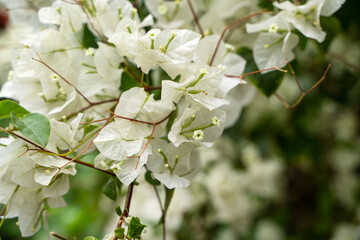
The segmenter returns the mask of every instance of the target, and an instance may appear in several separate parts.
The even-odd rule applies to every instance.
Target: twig
[[[2,209],[0,213],[0,216],[3,216],[4,215],[7,208],[7,205],[5,204]]]
[[[298,99],[294,104],[290,105],[286,102],[286,100],[277,93],[274,94],[287,109],[292,109],[298,106],[300,102],[304,99],[305,96],[311,92],[320,84],[324,81],[327,74],[331,66],[330,64],[329,64],[323,75],[310,89],[305,92],[302,89],[295,75],[295,74],[290,65],[289,66],[295,79],[297,83],[297,85],[301,93],[300,97]]]
[[[135,0],[133,3],[133,7],[136,7],[136,5],[138,1],[139,0]]]
[[[225,74],[226,77],[233,78],[239,78],[240,80],[244,78],[245,77],[256,74],[262,72],[272,70],[276,70],[284,72],[287,72],[287,70],[283,69],[280,68],[280,66],[286,63],[289,64],[289,63],[290,62],[286,61],[282,63],[281,63],[278,65],[270,68],[257,70],[252,72],[241,75],[231,75]]]
[[[104,43],[108,45],[110,45],[110,44],[105,38],[95,27],[93,23],[90,18],[90,17],[83,4],[80,0],[79,3],[79,4],[86,16],[88,20],[88,21],[93,29]]]
[[[129,186],[128,191],[126,197],[125,206],[123,211],[117,224],[117,228],[119,228],[121,227],[124,220],[124,218],[128,217],[131,203],[132,195],[133,193],[134,183],[131,183]],[[118,238],[115,236],[113,240],[117,240]]]
[[[203,37],[205,36],[204,32],[198,19],[197,14],[196,14],[192,4],[191,1],[192,0],[187,0],[187,2],[189,6],[191,12],[194,18],[194,20],[198,28],[200,33],[202,36]]]
[[[266,13],[270,13],[269,11],[263,10],[262,11],[256,12],[247,16],[244,17],[232,23],[225,27],[219,39],[213,54],[211,60],[209,64],[210,66],[212,65],[218,50],[221,42],[225,35],[227,31],[233,27],[241,22],[246,20],[254,16]]]
[[[43,60],[38,53],[37,55],[39,58],[40,59],[32,58],[32,59],[44,65],[54,73],[56,74],[69,85],[74,88],[77,93],[89,104],[94,104],[82,93],[71,83],[60,74],[56,71],[53,68],[43,61]]]
[[[50,151],[46,149],[34,142],[25,138],[24,137],[13,132],[2,127],[0,127],[0,130],[4,131],[16,137],[21,139],[30,144],[34,146],[39,149],[29,149],[27,146],[27,150],[22,154],[20,156],[27,152],[28,151],[34,151],[46,153],[50,153],[56,155],[54,156],[60,157],[67,160],[76,162],[76,163],[95,169],[113,176],[117,176],[114,173],[106,171],[101,169],[95,168],[92,164],[88,163],[78,160],[74,160],[66,156],[57,156],[56,153]]]
[[[92,107],[103,104],[113,102],[115,102],[119,100],[118,98],[114,98],[114,99],[103,100],[103,101],[92,103],[88,105],[88,106],[81,109],[76,112],[71,114],[67,116],[66,115],[66,119],[69,119],[86,110]]]
[[[54,232],[50,232],[51,235],[59,239],[63,240],[67,240],[67,239],[61,236]]]
[[[166,240],[166,226],[165,211],[163,207],[162,201],[161,200],[160,195],[155,185],[152,185],[154,189],[155,193],[159,203],[162,214],[162,218],[163,232],[163,240]],[[146,164],[144,165],[146,170],[148,171],[148,166],[147,168]]]
[[[138,159],[137,162],[135,169],[136,170],[138,166],[139,161],[142,155],[145,151],[155,131],[156,127],[165,121],[171,116],[174,111],[174,110],[172,111],[165,117],[161,120],[157,122],[153,123],[153,122],[144,121],[126,117],[122,116],[116,114],[110,110],[104,107],[107,111],[108,111],[114,116],[118,118],[119,118],[131,121],[132,122],[143,123],[141,124],[151,125],[153,128],[151,133],[145,145],[141,151],[140,154],[134,156],[130,156],[127,158],[136,158]]]
[[[85,148],[78,154],[67,163],[60,167],[59,168],[57,174],[55,175],[55,179],[56,178],[58,174],[59,174],[61,170],[67,166],[72,162],[76,161],[87,149],[91,146],[96,138],[104,128],[109,123],[112,118],[113,117],[109,117],[109,119],[107,121],[101,128],[97,133],[95,136]],[[119,102],[118,100],[117,105]]]

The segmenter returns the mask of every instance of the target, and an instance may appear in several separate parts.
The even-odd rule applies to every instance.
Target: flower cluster
[[[6,217],[18,217],[22,236],[29,236],[39,229],[42,216],[46,215],[46,207],[59,207],[65,204],[61,197],[69,190],[69,175],[76,175],[75,163],[90,165],[78,160],[89,153],[96,153],[93,167],[116,177],[125,185],[133,184],[144,167],[151,172],[151,176],[169,189],[188,186],[200,167],[196,148],[200,146],[210,147],[226,128],[232,125],[238,117],[242,107],[250,101],[255,90],[241,78],[247,62],[234,50],[242,44],[233,46],[224,42],[220,30],[231,17],[241,16],[257,9],[257,1],[244,1],[240,4],[230,0],[225,4],[214,1],[199,1],[189,8],[185,1],[165,1],[149,0],[145,2],[150,14],[140,17],[137,9],[127,0],[98,0],[58,1],[39,9],[36,22],[20,40],[24,47],[13,50],[12,69],[0,95],[15,100],[20,104],[7,100],[1,104],[8,109],[10,105],[16,108],[3,113],[1,117],[11,119],[1,129],[11,135],[2,139],[0,159],[0,202],[6,205]],[[248,33],[261,32],[253,47],[255,60],[259,68],[274,67],[284,60],[293,58],[292,49],[297,45],[298,37],[292,31],[296,29],[309,38],[323,41],[325,36],[319,25],[319,15],[329,16],[341,6],[342,1],[311,0],[303,5],[295,5],[289,2],[273,4],[280,12],[262,22],[247,25]],[[217,23],[197,32],[194,29],[192,11],[201,12],[209,7],[207,3],[211,5],[209,14],[204,14],[198,24],[216,15]],[[265,169],[254,169],[254,176]],[[219,12],[219,5],[224,11]]]

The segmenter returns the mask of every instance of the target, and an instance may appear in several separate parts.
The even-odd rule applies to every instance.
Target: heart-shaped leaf
[[[41,114],[37,113],[30,113],[26,115],[22,118],[17,117],[17,115],[13,112],[11,112],[10,117],[11,115],[11,120],[14,126],[19,129],[19,130],[24,137],[32,140],[44,147],[48,144],[48,140],[50,135],[50,123],[47,117]]]

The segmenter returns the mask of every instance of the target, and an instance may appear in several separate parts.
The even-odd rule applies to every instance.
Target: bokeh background
[[[327,28],[333,32],[331,37],[322,45],[309,41],[303,50],[298,49],[292,65],[303,89],[307,90],[320,79],[329,63],[332,67],[325,80],[317,89],[305,97],[295,109],[287,110],[276,97],[267,98],[258,91],[250,104],[244,108],[236,125],[225,131],[224,135],[212,149],[201,149],[200,154],[203,164],[203,170],[196,178],[189,189],[177,189],[167,217],[168,239],[176,239],[209,240],[213,239],[240,240],[360,240],[360,39],[360,0],[347,0],[343,7],[335,15],[335,19]],[[113,210],[117,204],[123,205],[122,201],[115,203],[105,197],[101,190],[108,180],[106,175],[78,165],[78,174],[71,179],[71,188],[65,199],[68,204],[67,208],[50,210],[47,228],[69,239],[81,239],[90,235],[101,237],[114,229],[117,218]],[[141,218],[149,228],[143,239],[161,239],[161,227],[156,226],[161,213],[151,186],[139,178],[140,185],[135,187],[134,200],[130,213]],[[4,82],[10,69],[11,49],[16,41],[15,30],[11,22],[6,19],[6,11],[0,10],[0,80]],[[287,74],[278,92],[290,103],[295,102],[301,94],[291,74]],[[5,221],[0,231],[0,235],[3,240],[22,239],[15,219]],[[46,239],[47,235],[45,227],[30,239]]]

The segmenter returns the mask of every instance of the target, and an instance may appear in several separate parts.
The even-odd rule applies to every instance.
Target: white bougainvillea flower
[[[80,67],[80,63],[75,58],[80,50],[71,50],[71,52],[64,50],[72,45],[61,32],[52,29],[48,29],[41,32],[35,37],[31,48],[27,48],[14,52],[13,63],[14,72],[12,78],[8,80],[11,81],[15,89],[14,94],[21,104],[30,111],[38,112],[49,116],[50,117],[60,118],[64,115],[66,115],[83,106],[74,88],[64,82],[59,76],[42,64],[33,60],[33,58],[38,59],[37,53],[43,60],[76,86],[78,72],[76,68]]]
[[[332,15],[344,4],[346,0],[326,0],[321,10],[321,16],[325,16],[328,17]]]
[[[198,169],[198,158],[191,158],[192,150],[195,146],[194,145],[185,143],[178,147],[176,147],[171,143],[164,140],[152,140],[151,144],[153,151],[152,155],[149,156],[149,160],[147,164],[149,170],[153,173],[154,177],[164,184],[167,188],[171,189],[172,188],[187,187],[190,185],[190,181]]]
[[[186,142],[190,142],[194,143],[198,145],[204,145],[208,147],[212,145],[214,140],[220,136],[223,130],[223,124],[225,121],[226,113],[220,109],[216,109],[212,111],[202,108],[198,106],[188,107],[181,109],[185,101],[179,104],[179,112],[178,116],[175,120],[168,135],[169,140],[177,147]],[[214,120],[216,117],[216,124],[214,124]]]
[[[96,11],[92,17],[95,23],[95,27],[106,36],[109,37],[115,33],[120,21],[125,18],[135,21],[140,29],[148,26],[152,26],[154,22],[153,16],[149,14],[141,22],[138,14],[137,9],[133,7],[133,6],[129,1],[121,0],[110,1],[106,0],[106,1],[102,0],[94,1]]]
[[[308,38],[312,38],[318,41],[318,42],[322,42],[325,38],[326,33],[321,29],[320,22],[320,18],[321,10],[326,0],[311,0],[302,5],[296,5],[288,1],[280,3],[274,1],[274,6],[282,10],[281,14],[284,20],[290,23]]]
[[[142,88],[135,87],[125,92],[121,95],[119,103],[115,110],[115,114],[119,116],[129,118],[127,119],[123,119],[118,117],[115,118],[115,123],[120,133],[123,138],[133,140],[138,139],[142,139],[149,136],[153,130],[153,125],[140,122],[133,121],[127,120],[130,119],[134,119],[145,122],[150,123],[156,123],[166,118],[171,112],[174,108],[173,104],[164,104],[164,102],[155,100],[153,94],[149,94]],[[167,121],[164,121],[163,123],[157,126],[154,134],[153,135],[154,137],[163,135],[164,131]]]
[[[217,66],[219,68],[224,68],[225,74],[223,78],[222,84],[218,86],[220,92],[222,90],[228,104],[222,106],[220,109],[226,111],[226,118],[225,123],[223,123],[224,128],[231,127],[238,118],[242,108],[247,104],[248,104],[254,95],[255,89],[251,84],[247,84],[246,81],[238,78],[230,78],[225,75],[239,76],[242,75],[245,68],[246,61],[240,56],[230,51],[233,51],[222,42],[221,42],[217,51],[217,53],[213,61],[213,66]],[[213,55],[214,51],[219,40],[220,36],[216,35],[210,35],[201,39],[198,45],[193,58],[196,63],[209,64]]]
[[[119,66],[123,59],[117,52],[113,47],[107,45],[102,43],[98,43],[99,48],[95,49],[87,49],[90,53],[85,56],[81,60],[82,65],[79,76],[77,82],[78,90],[84,94],[87,98],[97,101],[112,98],[116,98],[119,94],[119,90],[121,83],[121,75],[123,71]]]
[[[98,136],[94,141],[95,145],[99,149],[100,153],[109,159],[119,161],[125,159],[130,156],[137,154],[140,150],[143,142],[143,138],[133,139],[129,139],[122,135],[117,126],[116,123],[110,123],[102,130]],[[100,164],[100,160],[96,166],[104,170],[104,166]]]
[[[233,81],[224,81],[224,70],[220,68],[210,67],[205,65],[193,64],[188,66],[188,72],[183,74],[179,83],[167,80],[162,81],[162,98],[175,103],[179,102],[183,96],[189,104],[199,104],[205,108],[212,110],[229,103],[225,98],[227,92],[237,84]]]
[[[1,168],[0,183],[0,203],[7,204],[7,211],[6,218],[18,217],[19,221],[19,226],[23,237],[32,235],[40,228],[42,215],[46,213],[45,204],[52,208],[61,207],[66,206],[62,196],[69,190],[69,182],[67,174],[71,173],[76,174],[72,165],[62,171],[62,176],[53,181],[54,173],[54,168],[47,166],[44,158],[53,156],[48,156],[42,153],[34,153],[25,152],[27,149],[22,139],[17,139],[12,142],[6,147],[1,148],[0,164]],[[54,165],[60,164],[64,164],[69,161],[62,162],[58,159],[54,159],[48,162]],[[34,161],[37,157],[40,161]],[[33,147],[29,146],[30,150]]]
[[[191,23],[193,22],[193,18],[187,2],[183,0],[170,1],[156,0],[145,0],[145,4],[150,13],[155,17],[157,21],[155,26],[163,29],[185,29],[183,28],[191,29]]]
[[[147,162],[148,155],[151,153],[151,146],[148,146],[145,148],[146,140],[142,139],[134,140],[127,140],[122,137],[115,123],[109,123],[101,132],[94,142],[101,153],[96,157],[95,162],[95,167],[106,170],[112,170],[123,184],[128,185],[135,180],[138,175],[139,175],[143,165]],[[135,157],[141,154],[140,158]],[[142,155],[141,153],[143,149],[145,149]]]
[[[71,4],[70,2],[66,2],[59,0],[54,2],[52,6],[39,9],[39,14],[38,12],[40,22],[47,24],[54,24],[60,26],[60,31],[67,35],[72,35],[74,38],[76,33],[82,29],[83,24],[86,20],[86,16],[78,4]]]
[[[259,69],[265,69],[280,65],[281,64],[286,65],[285,60],[291,61],[295,56],[293,50],[297,45],[299,40],[296,34],[291,33],[292,26],[288,23],[284,16],[283,12],[280,13],[259,23],[251,24],[246,24],[246,28],[248,33],[260,32],[258,37],[254,44],[253,49],[254,58],[257,65]]]
[[[158,65],[173,79],[185,69],[187,63],[191,61],[193,53],[201,36],[193,31],[187,30],[166,30],[162,31],[158,30],[153,30],[148,34],[143,35],[138,32],[138,28],[134,22],[128,19],[123,19],[119,24],[120,28],[118,28],[117,32],[109,38],[109,41],[115,44],[119,53],[124,56],[131,58],[144,73],[148,73],[150,70]],[[157,32],[156,37],[155,38],[153,32]]]

